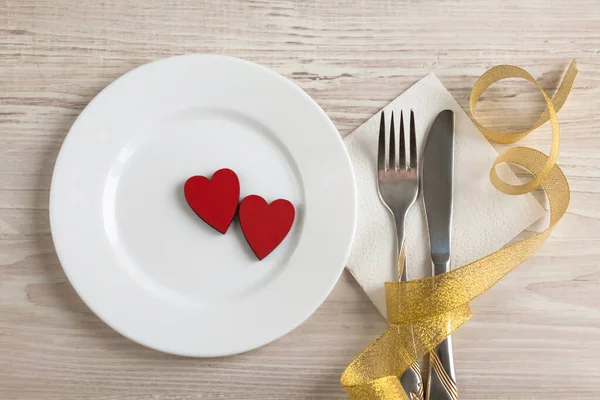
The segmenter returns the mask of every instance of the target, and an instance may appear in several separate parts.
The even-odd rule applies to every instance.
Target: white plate
[[[221,356],[244,352],[266,344],[293,330],[320,306],[337,281],[348,258],[356,220],[356,191],[349,156],[338,132],[323,110],[299,87],[273,71],[243,60],[215,55],[188,55],[159,60],[130,71],[107,87],[86,107],[70,130],[55,165],[50,196],[50,220],[55,247],[66,275],[81,298],[103,321],[128,338],[159,351],[188,356]],[[298,217],[285,241],[263,261],[257,261],[247,244],[236,220],[224,236],[207,225],[194,214],[183,197],[183,183],[192,175],[208,175],[225,166],[238,172],[242,195],[259,194],[269,201],[285,197],[295,205]]]

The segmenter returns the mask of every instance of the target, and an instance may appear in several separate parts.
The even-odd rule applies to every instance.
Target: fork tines
[[[378,170],[390,170],[409,169],[417,167],[416,135],[415,130],[414,112],[411,109],[410,119],[409,142],[409,163],[407,163],[407,159],[405,139],[405,133],[403,115],[402,110],[400,113],[400,122],[398,148],[399,157],[396,161],[396,150],[395,127],[394,114],[392,110],[390,127],[387,164],[386,162],[385,151],[386,134],[385,133],[385,115],[383,110],[381,116],[379,133],[378,152]]]

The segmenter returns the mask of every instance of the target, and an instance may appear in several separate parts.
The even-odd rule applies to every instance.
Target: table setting
[[[407,258],[409,244],[398,246],[398,282],[389,281],[374,283],[376,276],[358,260],[353,268],[349,261],[349,268],[358,281],[371,289],[374,303],[381,300],[377,295],[383,285],[385,302],[378,307],[385,308],[391,327],[358,356],[343,374],[342,381],[352,399],[442,399],[457,400],[459,396],[450,334],[471,317],[468,302],[481,294],[536,251],[565,212],[569,202],[569,186],[564,174],[554,163],[558,150],[559,130],[557,112],[565,101],[577,73],[576,63],[572,62],[553,100],[540,88],[549,108],[529,131],[503,137],[501,133],[489,130],[476,121],[464,120],[464,124],[476,125],[487,139],[512,143],[525,136],[548,119],[552,121],[553,136],[550,157],[532,148],[516,147],[507,150],[493,161],[489,176],[491,186],[507,194],[526,194],[542,182],[549,198],[551,218],[550,227],[534,236],[506,246],[476,260],[477,256],[466,256],[466,265],[451,272],[451,236],[462,236],[461,241],[476,241],[487,236],[497,241],[503,229],[511,237],[510,226],[478,223],[473,232],[474,239],[465,237],[467,226],[452,235],[454,184],[454,146],[456,125],[453,109],[440,111],[431,125],[424,151],[422,190],[431,259],[427,261],[434,277],[407,282],[406,266],[420,264]],[[418,187],[417,155],[414,123],[411,111],[411,166],[405,170],[404,155],[400,156],[400,163],[394,162],[394,129],[390,128],[387,166],[385,162],[385,120],[382,112],[377,154],[378,164],[378,186],[381,199],[394,216],[397,235],[404,242],[402,229],[407,212],[414,203]],[[519,77],[537,84],[533,77],[518,67],[504,65],[491,68],[475,83],[470,100],[472,115],[479,97],[494,82],[511,77]],[[522,184],[510,170],[505,171],[503,180],[493,167],[501,161],[510,161],[530,171],[536,178]],[[530,206],[534,211],[526,214],[540,216],[541,207],[532,197],[529,203],[508,205],[504,215]],[[464,203],[465,219],[471,222],[477,213],[477,202]],[[418,359],[429,352],[428,379],[423,379]],[[412,168],[416,169],[414,176],[403,176]],[[374,234],[365,234],[365,241],[372,240]],[[487,216],[493,207],[486,202]],[[399,177],[394,175],[398,166],[402,172]],[[490,235],[482,234],[482,229],[490,229]],[[534,222],[520,219],[527,226]],[[415,244],[424,243],[419,236]],[[397,192],[391,191],[385,185],[392,186]],[[466,193],[475,198],[472,189]],[[456,103],[457,112],[464,114]],[[479,244],[478,249],[485,248],[485,244]],[[400,142],[404,135],[401,127]],[[400,144],[401,155],[405,147]],[[496,217],[496,224],[503,222]],[[396,101],[402,103],[401,95]],[[409,97],[411,88],[405,94]]]
[[[348,27],[314,5],[305,5],[323,18],[306,20],[293,13],[307,10],[285,4],[255,5],[232,14],[230,3],[222,4],[247,34],[234,33],[247,50],[236,51],[236,42],[227,39],[236,24],[210,31],[211,23],[231,19],[192,5],[187,18],[181,4],[142,8],[148,22],[177,7],[182,27],[206,11],[211,19],[202,19],[202,34],[210,40],[201,46],[177,46],[154,53],[123,35],[120,47],[134,52],[98,56],[99,49],[114,46],[95,41],[91,53],[96,54],[81,65],[97,64],[96,69],[65,69],[63,74],[52,56],[0,60],[5,104],[0,106],[5,156],[0,159],[0,399],[190,400],[210,397],[223,399],[469,400],[469,399],[596,399],[597,261],[594,244],[596,138],[593,120],[574,116],[595,86],[588,51],[524,53],[517,58],[466,49],[463,63],[441,62],[454,51],[451,37],[434,30],[439,44],[428,43],[426,31],[409,24],[418,17],[459,28],[416,4],[405,18],[394,14],[379,21],[408,22],[416,48],[382,46],[375,31],[384,37],[403,30],[374,26],[367,17],[352,16]],[[10,27],[15,13],[23,25],[6,31],[11,44],[39,35],[49,10],[33,10],[30,25],[23,11],[9,6],[1,19]],[[420,45],[437,49],[429,65],[412,58]],[[265,40],[280,40],[271,32],[285,32],[284,51],[262,48]],[[156,45],[189,40],[171,37],[146,39]],[[102,18],[116,6],[92,7]],[[265,29],[246,25],[261,18],[269,23]],[[309,61],[306,43],[320,41]],[[94,28],[99,22],[91,14],[85,19]],[[40,159],[32,173],[31,156]],[[127,18],[140,14],[123,8]],[[47,88],[33,82],[57,82]],[[83,18],[86,7],[72,11]],[[335,29],[349,37],[334,38]],[[582,22],[582,33],[594,30]],[[544,57],[544,68],[532,67]],[[139,32],[153,32],[142,24]]]
[[[469,118],[433,74],[424,77],[343,141],[322,109],[294,83],[257,64],[227,56],[190,54],[154,61],[125,74],[101,91],[79,115],[64,141],[54,167],[50,195],[50,219],[54,246],[70,283],[89,308],[110,327],[130,339],[158,351],[189,357],[222,357],[262,347],[295,329],[321,305],[346,266],[392,326],[351,363],[340,379],[351,399],[459,399],[451,334],[471,317],[468,303],[534,253],[567,209],[569,192],[566,179],[556,164],[559,137],[557,113],[567,97],[578,71],[573,60],[553,100],[540,88],[548,107],[534,127],[522,133],[502,135]],[[510,148],[498,156],[487,140],[514,142],[551,119],[553,134],[550,156],[529,148]],[[528,192],[547,184],[552,226],[533,237],[502,247],[544,214],[544,209]],[[479,96],[495,81],[518,77],[537,83],[525,70],[512,66],[495,66],[483,74],[475,85],[471,99],[472,114]],[[497,174],[495,163],[516,163],[534,174],[532,180],[522,185],[509,167]],[[418,360],[427,354],[429,369],[424,377]],[[419,214],[409,213],[419,198]],[[491,164],[490,177],[480,174]],[[515,221],[506,224],[507,214]]]

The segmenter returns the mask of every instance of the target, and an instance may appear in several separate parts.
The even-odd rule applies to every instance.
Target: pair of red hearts
[[[220,169],[214,173],[210,179],[203,176],[194,176],[188,179],[184,186],[184,193],[186,200],[194,212],[204,221],[224,235],[227,231],[239,207],[238,214],[242,231],[249,245],[259,260],[263,259],[275,249],[283,240],[291,229],[295,216],[294,206],[286,199],[278,199],[269,204],[261,197],[257,195],[250,195],[246,197],[239,203],[240,187],[238,178],[234,171],[227,169]]]

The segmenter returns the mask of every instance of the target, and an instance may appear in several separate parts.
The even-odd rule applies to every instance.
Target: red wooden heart
[[[184,193],[186,200],[192,209],[198,216],[215,229],[224,234],[227,230],[231,223],[235,214],[239,200],[240,187],[238,178],[234,171],[227,169],[220,169],[213,174],[210,180],[203,176],[194,176],[188,179],[184,186]]]
[[[255,195],[251,195],[244,198],[240,204],[239,213],[239,218],[242,231],[248,243],[259,260],[261,260],[273,251],[283,240],[291,229],[295,216],[295,210],[293,205],[288,200],[282,199],[275,200],[269,205],[262,197]]]

